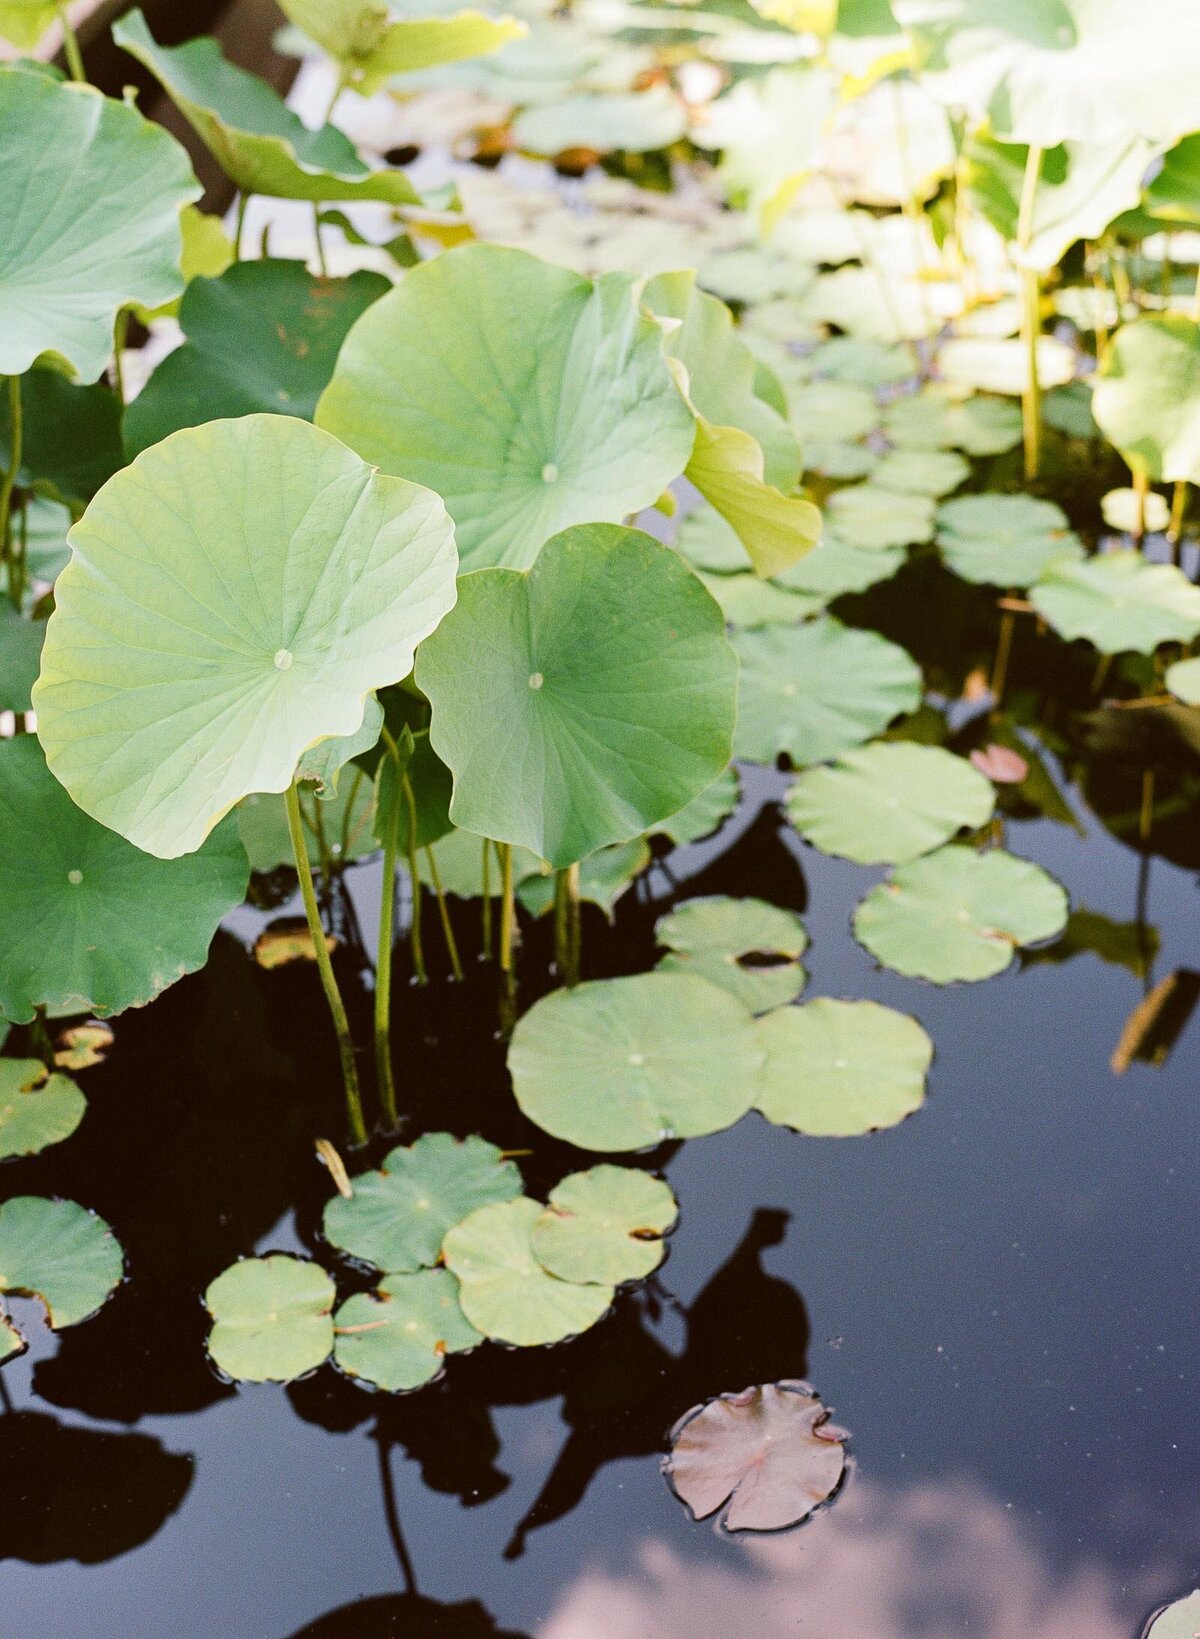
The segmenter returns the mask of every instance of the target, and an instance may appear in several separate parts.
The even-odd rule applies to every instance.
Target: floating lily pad
[[[1137,652],[1147,654],[1166,641],[1190,642],[1200,631],[1200,593],[1174,565],[1149,563],[1136,552],[1120,550],[1079,562],[1052,563],[1028,592],[1037,612],[1064,638],[1086,638],[1103,653]]]
[[[799,915],[759,899],[736,899],[716,896],[685,901],[659,920],[655,930],[657,942],[669,952],[658,964],[659,971],[696,973],[724,989],[757,1014],[793,1001],[801,992],[808,976],[798,960],[808,946],[808,936]]]
[[[1170,522],[1170,507],[1165,497],[1156,490],[1149,490],[1141,495],[1132,487],[1123,486],[1107,491],[1100,499],[1101,516],[1109,528],[1123,533],[1136,535],[1166,531]]]
[[[512,18],[492,18],[476,10],[450,11],[448,7],[429,6],[434,15],[393,18],[388,0],[282,0],[281,10],[305,33],[337,62],[343,81],[366,97],[383,88],[392,77],[491,53],[526,32],[524,26]]]
[[[737,773],[731,767],[679,812],[662,822],[655,828],[658,833],[666,836],[677,846],[696,841],[712,835],[735,809],[739,798],[739,785]]]
[[[1024,342],[1015,338],[961,337],[945,343],[938,355],[939,375],[948,383],[958,388],[1020,397],[1027,389],[1029,381],[1028,355]],[[1069,383],[1077,373],[1078,355],[1069,345],[1051,336],[1038,337],[1037,352],[1039,386],[1047,390]]]
[[[84,1096],[70,1077],[59,1073],[49,1073],[39,1060],[0,1058],[0,1158],[34,1154],[69,1137],[80,1124],[86,1109]]]
[[[820,596],[783,587],[772,581],[765,581],[750,573],[712,575],[700,573],[699,578],[718,604],[727,623],[732,627],[750,630],[772,625],[792,625],[820,611],[826,600]]]
[[[812,439],[853,441],[866,437],[880,425],[880,412],[873,393],[864,387],[843,381],[815,381],[807,386],[795,389],[789,396],[789,414],[792,426],[807,450]]]
[[[854,914],[854,934],[878,961],[904,975],[944,983],[990,978],[1009,966],[1017,949],[1060,934],[1067,921],[1068,901],[1064,889],[1040,868],[998,849],[981,855],[963,846],[949,846],[899,868],[863,900]]]
[[[905,650],[872,632],[848,628],[829,616],[798,626],[735,634],[734,646],[741,663],[741,682],[735,746],[737,756],[768,764],[784,752],[798,766],[836,756],[882,731],[897,717],[916,708],[922,693],[921,671]]]
[[[679,1208],[668,1184],[640,1170],[604,1164],[564,1178],[550,1193],[547,1206],[532,1229],[531,1244],[534,1255],[549,1273],[569,1282],[616,1285],[648,1276],[662,1261],[665,1251],[664,1236],[675,1223]]]
[[[879,467],[881,457],[871,446],[834,440],[828,441],[819,438],[808,440],[805,445],[806,464],[809,469],[831,479],[849,481],[868,477]]]
[[[1050,565],[1061,559],[1077,561],[1085,555],[1079,537],[1069,529],[1066,515],[1056,504],[1025,494],[988,493],[954,498],[938,508],[938,545],[949,568],[963,579],[973,583],[1025,589],[1042,576]]]
[[[481,1205],[513,1199],[522,1193],[521,1173],[513,1162],[504,1159],[500,1150],[477,1135],[460,1141],[447,1132],[423,1134],[414,1144],[393,1149],[378,1170],[354,1178],[351,1198],[335,1195],[324,1208],[323,1232],[332,1245],[388,1273],[410,1272],[437,1263],[446,1231]]]
[[[687,465],[695,438],[695,422],[670,376],[658,325],[639,310],[631,278],[613,273],[595,283],[517,250],[475,244],[454,249],[412,269],[394,291],[367,311],[350,332],[316,420],[381,469],[428,485],[442,495],[453,518],[464,568],[531,565],[544,541],[571,524],[618,520],[652,504]]]
[[[291,1381],[316,1369],[327,1359],[334,1345],[332,1310],[336,1295],[333,1280],[314,1262],[283,1254],[271,1254],[262,1258],[244,1259],[232,1265],[209,1284],[203,1300],[214,1322],[208,1338],[208,1352],[216,1366],[231,1378],[242,1381]]]
[[[951,450],[897,448],[885,455],[874,469],[874,479],[881,486],[889,490],[940,497],[959,487],[970,475],[970,464],[960,455]]]
[[[105,1221],[74,1202],[17,1195],[0,1206],[0,1292],[39,1298],[45,1306],[49,1325],[56,1330],[85,1321],[102,1306],[120,1282],[123,1272],[123,1250]],[[0,1308],[0,1360],[25,1348],[24,1340]]]
[[[455,555],[451,523],[438,497],[416,486],[376,474],[334,438],[296,419],[263,415],[185,429],[146,451],[105,486],[71,534],[75,557],[59,579],[34,700],[50,767],[82,808],[147,851],[167,858],[196,849],[221,815],[249,792],[286,790],[302,751],[322,739],[358,732],[369,692],[409,674],[415,647],[454,602]]]
[[[512,123],[512,138],[517,147],[532,153],[553,156],[568,149],[581,148],[605,155],[617,150],[642,154],[670,146],[687,132],[687,109],[681,98],[666,85],[657,83],[642,91],[618,92],[578,91],[559,100],[524,109]]]
[[[836,763],[808,768],[797,777],[786,800],[789,816],[800,832],[820,850],[864,864],[901,863],[940,847],[963,828],[975,829],[987,822],[994,811],[995,795],[992,784],[967,761],[941,748],[897,741],[876,743],[843,753]]]
[[[1020,443],[1022,434],[1020,408],[1005,398],[979,396],[962,399],[934,386],[914,395],[895,400],[884,410],[884,429],[889,440],[897,446],[914,449],[957,449],[968,455],[977,457],[1003,453]]]
[[[1196,1590],[1184,1598],[1173,1603],[1159,1612],[1151,1622],[1145,1635],[1145,1639],[1193,1639],[1200,1630],[1200,1590]]]
[[[180,208],[201,194],[185,151],[163,130],[123,102],[110,100],[89,86],[61,84],[39,73],[8,67],[0,69],[0,367],[0,375],[22,375],[48,349],[68,359],[85,382],[95,382],[111,356],[117,310],[133,301],[154,307],[182,290]]]
[[[36,738],[26,735],[0,741],[0,849],[9,863],[0,874],[0,924],[4,930],[5,954],[0,969],[0,1016],[28,1023],[38,1005],[47,1005],[53,1015],[86,1011],[104,1016],[147,1003],[183,975],[201,968],[221,918],[243,901],[248,877],[247,861],[233,820],[224,821],[193,857],[168,862],[146,854],[77,808],[47,768]]]
[[[1200,705],[1200,657],[1175,662],[1167,668],[1164,681],[1168,690],[1187,705],[1193,706]]]
[[[831,527],[838,537],[850,545],[868,549],[904,546],[932,539],[934,528],[934,500],[929,494],[892,491],[875,481],[841,489],[830,496],[827,506]]]
[[[798,1006],[780,1008],[760,1021],[760,1034],[767,1053],[764,1090],[756,1106],[767,1119],[811,1136],[848,1137],[894,1126],[915,1111],[924,1101],[926,1075],[934,1053],[930,1038],[915,1019],[871,1001],[846,1001],[818,998]]]
[[[725,636],[720,610],[677,554],[640,532],[610,524],[570,528],[547,543],[530,571],[491,569],[462,577],[457,606],[420,650],[415,676],[433,706],[430,743],[455,776],[450,818],[469,831],[526,847],[555,867],[569,865],[609,843],[627,840],[677,811],[707,787],[728,763],[735,709],[736,663]]]
[[[543,997],[518,1022],[510,1045],[508,1063],[518,1104],[529,1119],[546,1131],[581,1148],[602,1151],[636,1150],[676,1137],[693,1137],[726,1128],[745,1114],[759,1091],[763,1058],[750,1012],[727,992],[694,974],[652,973],[587,983]]]
[[[680,525],[677,540],[677,548],[697,569],[718,574],[737,573],[746,567],[746,554],[734,529],[713,507],[705,503],[686,515]]]
[[[475,1348],[484,1338],[461,1312],[458,1279],[445,1269],[424,1269],[416,1273],[390,1275],[381,1282],[377,1294],[354,1294],[335,1312],[334,1360],[344,1372],[391,1393],[411,1391],[434,1379],[442,1372],[445,1355]]]
[[[1120,327],[1104,354],[1092,404],[1096,422],[1132,468],[1152,481],[1173,480],[1200,482],[1200,323],[1176,313],[1147,316]]]
[[[793,567],[779,576],[779,584],[819,597],[827,604],[846,593],[862,591],[896,574],[905,561],[906,552],[904,547],[868,548],[851,545],[827,530],[815,548]]]
[[[914,362],[909,348],[851,336],[835,336],[819,344],[808,356],[808,362],[813,374],[870,388],[899,384],[914,375]],[[822,261],[832,261],[830,256],[821,256]],[[860,254],[856,247],[851,256]]]
[[[522,1197],[481,1207],[448,1233],[444,1249],[446,1265],[459,1280],[461,1307],[469,1322],[487,1337],[516,1345],[533,1346],[557,1342],[585,1331],[605,1314],[614,1299],[612,1284],[577,1284],[549,1275],[533,1254],[531,1236],[543,1213],[539,1202]]]
[[[829,1413],[808,1382],[786,1380],[721,1396],[688,1412],[670,1431],[670,1454],[663,1460],[663,1471],[675,1493],[699,1520],[728,1504],[723,1522],[727,1530],[776,1530],[799,1523],[837,1491],[845,1469],[844,1431],[828,1426]]]

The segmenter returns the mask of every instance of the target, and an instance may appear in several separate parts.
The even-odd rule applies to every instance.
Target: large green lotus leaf
[[[83,1322],[104,1304],[123,1277],[123,1250],[105,1221],[74,1202],[16,1195],[0,1206],[0,1292],[39,1298],[45,1306],[50,1327],[57,1329]],[[26,1346],[20,1334],[0,1309],[0,1360],[20,1351]]]
[[[1158,1613],[1148,1628],[1145,1639],[1194,1639],[1200,1628],[1200,1590],[1196,1590],[1184,1598],[1176,1601]]]
[[[848,1001],[819,998],[795,1007],[782,1007],[760,1021],[760,1033],[767,1055],[764,1090],[756,1106],[767,1119],[811,1136],[839,1137],[856,1135],[896,1125],[921,1105],[934,1047],[916,1019],[871,1001]]]
[[[344,280],[312,276],[301,262],[275,259],[237,263],[216,279],[197,279],[189,285],[180,308],[180,324],[188,340],[162,362],[124,415],[125,445],[131,456],[182,428],[217,419],[268,411],[312,420],[319,396],[329,381],[346,334],[363,311],[392,287],[384,276],[362,269]]]
[[[608,524],[570,528],[547,543],[529,572],[493,568],[462,577],[457,607],[419,652],[415,678],[432,705],[431,744],[455,776],[450,818],[467,830],[526,847],[556,868],[572,863],[608,844],[627,840],[677,811],[713,781],[729,762],[736,700],[736,665],[717,606],[677,554],[643,533]]]
[[[735,748],[738,756],[768,764],[783,752],[798,766],[836,756],[881,732],[896,717],[916,709],[922,694],[921,671],[905,650],[874,633],[850,628],[827,616],[798,626],[735,634],[734,646],[742,666]]]
[[[853,922],[855,936],[878,961],[904,975],[943,984],[988,978],[1008,968],[1017,948],[1060,934],[1067,921],[1068,902],[1065,890],[1040,868],[999,849],[979,855],[967,847],[952,845],[898,868],[889,880],[873,889],[856,909]]]
[[[1080,538],[1069,529],[1067,516],[1055,503],[1022,493],[1010,494],[988,492],[954,498],[940,506],[937,516],[937,542],[947,566],[959,577],[973,583],[1025,589],[1044,574],[1050,565],[1060,559],[1078,561],[1084,554]]]
[[[994,787],[967,761],[941,748],[898,741],[875,743],[843,754],[835,764],[810,768],[799,775],[788,796],[786,808],[794,825],[815,847],[862,864],[901,863],[942,846],[962,828],[975,829],[989,821],[995,805]]]
[[[681,810],[655,827],[656,832],[668,837],[677,847],[712,835],[737,807],[739,796],[739,783],[736,771],[730,768]]]
[[[419,71],[489,53],[526,33],[524,25],[512,18],[493,18],[473,9],[438,15],[441,7],[431,6],[432,16],[394,19],[385,0],[281,0],[281,10],[339,64],[345,82],[365,96],[371,95],[395,75]]]
[[[958,488],[970,475],[970,464],[955,451],[896,448],[888,452],[874,469],[874,478],[879,485],[888,490],[941,497]]]
[[[56,0],[7,0],[0,0],[0,37],[8,40],[23,51],[33,51],[47,30],[60,14]]]
[[[369,692],[407,676],[416,646],[453,603],[456,557],[451,524],[438,497],[412,484],[374,473],[336,439],[296,419],[261,415],[185,429],[143,453],[102,489],[70,536],[75,556],[59,579],[34,698],[49,765],[81,807],[149,852],[168,858],[195,849],[224,812],[249,792],[286,790],[302,752],[319,740],[358,732]]]
[[[891,491],[876,482],[851,486],[837,491],[828,499],[827,510],[831,527],[837,537],[852,546],[869,549],[903,546],[931,540],[934,528],[934,501],[928,494]]]
[[[0,711],[27,712],[31,706],[31,692],[39,671],[42,644],[46,630],[44,621],[27,618],[5,598],[0,603]]]
[[[664,1237],[677,1220],[678,1206],[670,1187],[663,1181],[639,1170],[603,1163],[587,1171],[567,1176],[550,1193],[547,1206],[532,1229],[531,1244],[535,1257],[550,1274],[571,1282],[616,1285],[648,1276],[661,1263],[665,1253]]]
[[[113,27],[113,39],[153,74],[226,174],[243,193],[318,202],[376,200],[395,204],[419,202],[404,172],[394,169],[371,171],[345,135],[330,124],[311,131],[266,82],[227,61],[215,39],[204,37],[170,49],[154,41],[141,11],[135,8]]]
[[[793,912],[760,899],[714,896],[686,901],[661,918],[656,926],[656,940],[668,953],[658,964],[659,971],[696,973],[729,992],[755,1014],[792,1002],[802,991],[807,976],[799,961],[809,941],[802,920]]]
[[[1164,314],[1141,318],[1120,327],[1104,355],[1092,402],[1094,416],[1105,436],[1116,446],[1133,470],[1152,480],[1200,482],[1200,324],[1180,314]]]
[[[1200,632],[1200,591],[1174,565],[1149,563],[1136,551],[1119,549],[1079,562],[1053,562],[1029,591],[1029,598],[1040,615],[1064,638],[1085,638],[1105,654],[1133,651],[1149,655],[1164,641],[1191,642]]]
[[[214,1323],[208,1336],[208,1353],[217,1367],[229,1377],[241,1381],[290,1381],[316,1369],[329,1357],[334,1341],[332,1310],[336,1294],[330,1275],[313,1262],[284,1254],[271,1254],[266,1257],[240,1260],[211,1281],[203,1299]]]
[[[199,197],[200,189],[183,148],[160,127],[144,119],[132,106],[105,98],[91,87],[65,84],[17,67],[0,69],[0,375],[22,375],[42,352],[53,351],[68,359],[86,383],[97,380],[111,356],[116,312],[131,301],[154,307],[182,290],[180,208]]]
[[[70,1136],[82,1120],[86,1107],[84,1096],[71,1078],[59,1073],[48,1074],[40,1060],[0,1058],[0,1158],[33,1154]]]
[[[737,534],[757,574],[770,577],[792,566],[815,546],[821,533],[821,515],[817,507],[801,496],[785,495],[764,480],[764,456],[757,440],[737,427],[716,425],[698,414],[692,454],[684,473]]]
[[[578,91],[560,101],[527,108],[512,123],[512,138],[517,147],[535,154],[552,156],[570,148],[588,149],[604,155],[617,150],[640,154],[666,148],[685,135],[688,123],[686,105],[668,85],[655,84],[643,91],[617,92]]]
[[[390,1393],[411,1391],[437,1378],[443,1369],[445,1355],[475,1348],[484,1339],[461,1311],[458,1279],[446,1269],[424,1269],[416,1273],[390,1275],[382,1281],[377,1293],[353,1295],[338,1309],[334,1317],[335,1338],[334,1359],[343,1372]]]
[[[585,1331],[605,1314],[614,1299],[612,1284],[578,1284],[551,1276],[536,1259],[530,1239],[543,1211],[538,1202],[522,1196],[514,1201],[482,1206],[446,1235],[444,1253],[447,1266],[460,1283],[460,1304],[468,1321],[486,1337],[517,1345],[533,1346],[557,1342]]]
[[[763,1058],[749,1010],[729,993],[697,975],[656,972],[583,984],[542,997],[517,1024],[507,1057],[517,1102],[531,1121],[554,1136],[588,1150],[623,1151],[653,1146],[668,1138],[701,1136],[734,1124],[754,1102],[760,1086]]]
[[[895,575],[906,560],[905,547],[868,548],[852,545],[828,529],[811,553],[779,577],[779,584],[818,597],[826,604],[847,593],[862,591]]]
[[[21,378],[22,428],[22,457],[16,483],[67,505],[82,506],[124,463],[121,429],[121,406],[115,394],[104,384],[76,385],[54,368],[35,368]],[[11,460],[11,433],[8,394],[0,397],[0,460],[6,468]]]
[[[638,308],[631,279],[614,273],[593,282],[518,250],[475,244],[454,249],[412,269],[393,292],[368,310],[350,332],[331,382],[318,406],[317,421],[381,469],[428,485],[444,498],[453,519],[464,568],[531,565],[544,541],[573,523],[619,520],[653,503],[688,462],[695,436],[695,420],[671,379],[658,326]]]
[[[54,1013],[90,1012],[105,1016],[147,1003],[182,976],[203,966],[220,919],[243,900],[248,878],[247,861],[233,820],[222,825],[192,858],[168,862],[146,854],[77,808],[46,766],[40,746],[32,734],[0,741],[0,849],[8,862],[0,877],[0,925],[4,930],[4,956],[0,966],[0,1014],[16,1022],[29,1022],[40,1004]]]
[[[445,1131],[425,1134],[412,1145],[393,1149],[378,1170],[354,1178],[352,1197],[333,1196],[324,1210],[323,1231],[330,1244],[388,1273],[410,1272],[437,1263],[446,1231],[481,1205],[513,1199],[523,1193],[520,1170],[493,1145],[476,1135],[460,1141]]]
[[[956,396],[937,386],[931,386],[917,394],[895,400],[884,410],[884,427],[888,438],[897,446],[915,449],[958,449],[970,456],[983,456],[1002,453],[1016,446],[1021,441],[1021,412],[1018,406],[1002,398]]]
[[[943,100],[989,122],[999,136],[1048,148],[1067,141],[1102,144],[1119,134],[1137,134],[1166,144],[1200,127],[1200,43],[1192,0],[1056,0],[1012,0],[1001,6],[992,0],[894,0],[893,9],[900,24],[914,31],[925,54],[923,83]]]

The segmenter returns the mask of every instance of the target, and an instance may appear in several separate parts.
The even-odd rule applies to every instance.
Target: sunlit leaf
[[[808,946],[808,935],[800,918],[791,911],[759,899],[737,899],[716,896],[683,902],[656,923],[656,941],[669,952],[659,961],[659,971],[696,973],[727,990],[753,1012],[761,1013],[794,1000],[805,986],[806,974],[798,959]]]
[[[281,9],[305,34],[336,60],[346,83],[368,97],[393,77],[471,58],[494,51],[525,33],[525,27],[513,18],[493,18],[473,9],[454,12],[431,3],[428,16],[394,18],[387,0],[282,0]]]
[[[969,582],[1025,589],[1042,576],[1050,565],[1060,560],[1078,561],[1084,555],[1080,538],[1069,529],[1066,515],[1055,503],[1023,493],[1007,494],[990,492],[953,498],[942,505],[937,512],[937,541],[943,557],[952,572]]]
[[[6,0],[0,0],[0,38],[6,39],[24,51],[32,51],[59,15],[57,0]]]
[[[59,1073],[49,1073],[39,1060],[0,1058],[0,1158],[33,1154],[67,1138],[76,1130],[85,1113],[86,1103],[83,1095],[70,1077]]]
[[[1149,563],[1133,550],[1106,553],[1081,562],[1064,561],[1051,563],[1028,593],[1035,608],[1060,635],[1069,639],[1084,637],[1104,653],[1138,652],[1150,653],[1165,641],[1190,642],[1200,631],[1200,593],[1174,565]]]
[[[1196,1639],[1196,1635],[1200,1630],[1200,1590],[1196,1590],[1182,1599],[1176,1601],[1159,1612],[1151,1622],[1144,1639]]]
[[[738,535],[758,575],[776,575],[798,561],[818,542],[821,528],[821,512],[803,497],[785,495],[764,481],[763,453],[757,441],[739,428],[714,425],[701,416],[697,418],[694,448],[685,471],[688,478]]]
[[[123,1277],[123,1250],[105,1221],[72,1201],[17,1195],[0,1206],[0,1292],[39,1298],[45,1307],[49,1324],[55,1330],[85,1321],[103,1305]],[[0,1360],[23,1349],[25,1344],[20,1334],[0,1308]]]
[[[902,546],[931,540],[933,533],[934,503],[930,495],[919,493],[890,491],[876,481],[852,486],[837,491],[828,499],[827,508],[831,528],[838,538],[852,546],[868,549]]]
[[[767,1054],[764,1088],[756,1107],[770,1120],[811,1136],[846,1137],[894,1126],[918,1109],[925,1098],[925,1078],[934,1053],[930,1038],[915,1019],[874,1002],[818,998],[795,1007],[782,1007],[760,1021],[760,1036]]]
[[[974,391],[984,391],[1018,397],[1027,391],[1029,383],[1029,358],[1024,342],[1016,338],[963,337],[946,342],[939,354],[938,363],[940,378],[952,387]],[[1070,345],[1050,335],[1037,338],[1037,363],[1039,386],[1046,390],[1069,383],[1077,373],[1078,356]]]
[[[1094,417],[1105,435],[1135,471],[1152,481],[1173,480],[1200,482],[1200,324],[1181,314],[1163,314],[1144,317],[1120,327],[1103,356],[1100,375],[1092,400]]]
[[[434,1379],[442,1372],[445,1355],[471,1349],[484,1339],[463,1314],[459,1299],[459,1283],[455,1276],[445,1269],[425,1269],[413,1274],[393,1274],[382,1280],[377,1293],[352,1295],[334,1315],[334,1359],[345,1373],[391,1393],[413,1390]]]
[[[239,1260],[210,1282],[203,1299],[214,1323],[208,1337],[208,1352],[216,1366],[230,1378],[243,1381],[290,1381],[316,1369],[329,1355],[335,1342],[331,1312],[336,1297],[333,1280],[316,1263],[285,1254],[272,1254],[265,1257]]]
[[[884,410],[884,430],[894,445],[916,449],[959,449],[971,457],[1002,453],[1016,446],[1021,440],[1021,415],[1019,407],[1002,398],[977,397],[962,399],[937,386],[931,386],[914,395],[895,400]]]
[[[535,1257],[549,1273],[569,1282],[617,1285],[647,1276],[660,1264],[665,1253],[664,1235],[673,1227],[679,1209],[668,1184],[642,1171],[603,1163],[587,1171],[566,1176],[549,1194],[548,1204],[533,1227],[530,1242]]]
[[[1166,531],[1170,523],[1170,506],[1165,497],[1155,489],[1140,493],[1131,486],[1120,486],[1106,492],[1100,498],[1101,516],[1109,528],[1123,533],[1138,535]]]
[[[512,137],[517,147],[535,154],[552,156],[575,147],[605,154],[618,150],[639,153],[665,148],[679,140],[687,130],[687,110],[680,97],[666,85],[658,83],[643,91],[619,92],[580,91],[561,99],[524,109],[513,122]]]

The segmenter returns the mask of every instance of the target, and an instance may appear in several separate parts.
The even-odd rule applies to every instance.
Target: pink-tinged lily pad
[[[991,742],[984,748],[971,751],[969,755],[970,761],[977,771],[997,784],[1020,784],[1029,774],[1029,764],[1020,754],[1007,747]]]
[[[845,1472],[847,1432],[828,1423],[830,1413],[808,1382],[786,1380],[720,1396],[687,1412],[670,1432],[671,1450],[662,1468],[677,1496],[687,1505],[696,1519],[706,1518],[728,1503],[723,1523],[728,1530],[776,1530],[798,1524],[835,1493]]]

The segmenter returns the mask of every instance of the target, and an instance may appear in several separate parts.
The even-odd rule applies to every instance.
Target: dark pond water
[[[1028,962],[995,981],[940,990],[878,971],[849,935],[849,910],[878,876],[807,849],[779,818],[784,776],[750,769],[739,813],[712,842],[677,852],[621,904],[613,931],[589,910],[584,945],[591,975],[651,966],[654,921],[674,896],[751,892],[803,911],[812,937],[809,993],[874,997],[918,1015],[937,1045],[927,1106],[897,1130],[859,1140],[807,1141],[752,1116],[728,1133],[661,1154],[683,1214],[661,1275],[580,1341],[551,1351],[480,1350],[415,1397],[365,1394],[327,1369],[288,1390],[227,1387],[205,1365],[200,1291],[220,1268],[250,1250],[310,1246],[329,1178],[312,1154],[313,1133],[341,1137],[336,1073],[322,1000],[312,971],[259,972],[242,942],[278,910],[241,913],[206,969],[145,1012],[121,1019],[109,1063],[88,1073],[89,1114],[80,1133],[47,1156],[9,1167],[6,1185],[86,1200],[111,1221],[127,1250],[131,1278],[96,1320],[36,1346],[3,1372],[0,1627],[5,1639],[289,1639],[297,1635],[536,1636],[540,1639],[945,1639],[1135,1639],[1149,1610],[1200,1579],[1196,1330],[1200,1195],[1196,1028],[1187,1026],[1164,1065],[1111,1073],[1109,1055],[1145,984],[1135,972],[1085,951],[1058,962]],[[853,1471],[840,1496],[800,1531],[735,1539],[689,1519],[658,1474],[664,1431],[704,1396],[782,1377],[808,1376],[852,1433]],[[1074,903],[1126,923],[1135,949],[1162,938],[1152,977],[1200,966],[1191,818],[1166,812],[1152,860],[1112,834],[1071,789],[1086,835],[1042,818],[1010,818],[1006,845],[1064,880]],[[479,967],[464,990],[436,981],[404,998],[401,1080],[412,1126],[478,1130],[507,1147],[532,1142],[505,1088],[489,970]],[[1056,646],[1056,728],[1071,764],[1098,727],[1077,728],[1091,663]],[[1137,781],[1107,759],[1103,780],[1083,761],[1084,782],[1115,824],[1127,823]],[[581,1158],[541,1139],[523,1166],[538,1193]],[[538,925],[525,940],[525,1000],[547,982],[548,930]],[[1032,636],[1017,657],[1015,702],[1043,712]],[[370,866],[351,874],[348,905],[369,928],[377,879]],[[900,634],[936,678],[943,637]],[[961,657],[982,601],[956,609],[953,641]],[[947,616],[914,584],[891,605]],[[461,906],[460,938],[478,944],[476,911]],[[1141,712],[1138,735],[1172,736]]]

